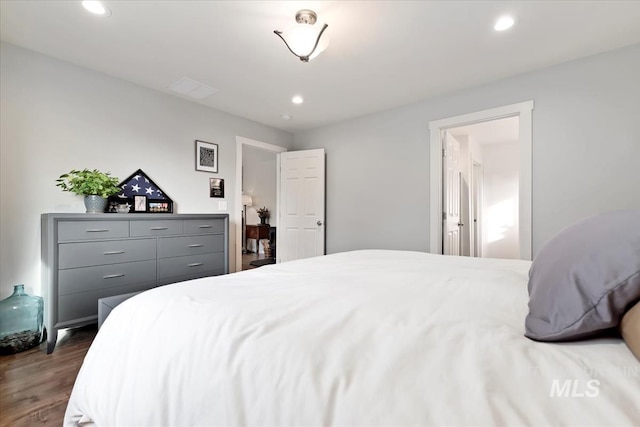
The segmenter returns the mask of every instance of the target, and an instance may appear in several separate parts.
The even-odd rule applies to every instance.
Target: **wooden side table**
[[[252,239],[256,239],[256,253],[259,253],[259,243],[261,239],[269,239],[269,235],[270,225],[268,224],[260,224],[256,225],[246,225],[246,240]],[[248,250],[248,246],[245,241],[245,246]]]

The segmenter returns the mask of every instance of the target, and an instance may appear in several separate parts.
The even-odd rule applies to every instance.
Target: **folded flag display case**
[[[139,169],[119,184],[122,192],[109,198],[109,212],[126,213],[173,213],[173,202],[163,190],[140,169]]]

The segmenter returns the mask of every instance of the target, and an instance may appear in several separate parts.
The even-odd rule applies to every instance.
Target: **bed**
[[[572,343],[540,343],[524,337],[524,319],[527,313],[529,261],[453,257],[406,251],[363,250],[283,263],[231,275],[189,281],[152,289],[124,302],[113,311],[100,330],[85,359],[72,392],[65,417],[64,425],[132,426],[241,425],[255,426],[498,425],[640,425],[640,364],[619,336],[613,336]]]

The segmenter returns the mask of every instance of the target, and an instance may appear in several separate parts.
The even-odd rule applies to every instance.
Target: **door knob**
[[[320,226],[323,224],[322,221],[318,220],[320,221],[317,221],[317,225]]]
[[[460,227],[464,226],[465,225],[461,222],[460,221],[457,225]]]

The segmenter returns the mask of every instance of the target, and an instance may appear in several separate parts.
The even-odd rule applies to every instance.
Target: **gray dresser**
[[[51,353],[55,347],[58,329],[77,327],[97,322],[98,299],[111,296],[146,290],[157,286],[195,278],[228,273],[228,214],[61,214],[42,214],[42,291],[45,303],[44,314],[48,337],[47,353]]]

